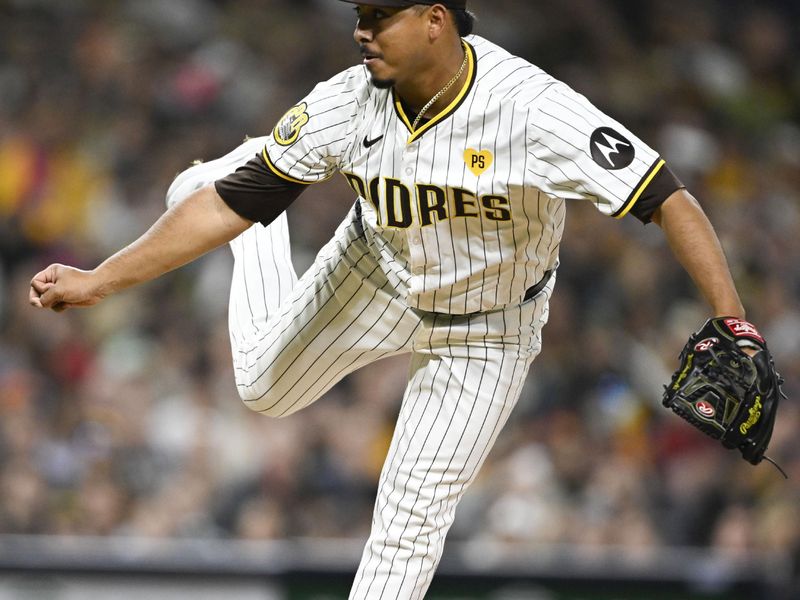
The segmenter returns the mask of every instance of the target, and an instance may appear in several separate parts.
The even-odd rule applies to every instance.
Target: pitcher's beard
[[[395,84],[395,80],[389,79],[378,79],[372,76],[371,81],[372,85],[379,89],[388,89],[392,88]]]

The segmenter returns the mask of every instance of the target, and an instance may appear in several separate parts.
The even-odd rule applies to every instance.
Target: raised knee
[[[281,410],[281,402],[277,399],[272,398],[269,394],[265,395],[252,387],[239,385],[238,390],[240,398],[245,406],[251,410],[261,415],[273,418],[281,418],[289,415],[285,410]]]
[[[296,385],[287,385],[266,372],[256,372],[244,369],[235,369],[237,391],[244,404],[251,410],[268,417],[277,418],[287,417],[303,408],[318,398],[302,386]]]

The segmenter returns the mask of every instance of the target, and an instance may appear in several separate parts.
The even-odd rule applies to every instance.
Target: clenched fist
[[[48,308],[58,312],[77,307],[89,307],[101,301],[106,296],[101,291],[93,271],[86,271],[59,264],[53,264],[36,275],[31,281],[29,295],[29,300],[32,305],[38,308]]]

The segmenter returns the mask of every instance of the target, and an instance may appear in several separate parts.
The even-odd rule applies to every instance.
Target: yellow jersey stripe
[[[298,184],[307,185],[311,185],[318,182],[309,182],[297,179],[289,175],[284,173],[277,168],[272,162],[267,152],[266,147],[262,151],[262,156],[270,170],[276,175],[281,178],[287,181]]]
[[[427,131],[452,114],[463,101],[465,97],[473,85],[476,72],[476,63],[474,50],[467,42],[461,41],[468,59],[467,74],[467,79],[464,85],[454,100],[442,111],[430,120],[416,130],[412,130],[412,124],[405,112],[399,98],[395,96],[395,105],[397,113],[403,122],[411,133],[407,143],[411,143],[417,139]]]

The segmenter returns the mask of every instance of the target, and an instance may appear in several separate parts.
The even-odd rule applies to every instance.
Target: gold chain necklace
[[[466,49],[464,59],[459,70],[453,78],[435,95],[431,99],[422,109],[418,114],[412,126],[412,131],[416,131],[418,124],[428,110],[460,79],[468,63],[468,57]]]

